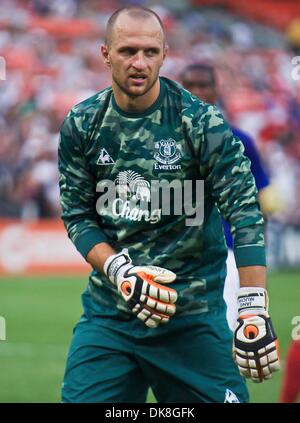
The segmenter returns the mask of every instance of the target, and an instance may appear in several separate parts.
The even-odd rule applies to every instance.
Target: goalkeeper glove
[[[238,294],[238,309],[239,313],[238,324],[234,332],[233,351],[233,357],[239,369],[241,375],[251,379],[255,382],[261,382],[272,377],[272,373],[280,369],[278,341],[268,314],[268,295],[266,290],[262,288],[250,287],[244,287],[239,289]]]
[[[134,266],[129,256],[127,249],[123,249],[120,253],[109,257],[104,264],[104,272],[111,282],[117,286],[118,291],[125,300],[128,306],[137,317],[144,322],[146,326],[153,328],[157,327],[160,323],[167,323],[176,310],[175,303],[177,299],[177,292],[173,289],[168,288],[155,282],[168,283],[172,282],[176,279],[176,275],[172,272],[163,268],[155,266]]]

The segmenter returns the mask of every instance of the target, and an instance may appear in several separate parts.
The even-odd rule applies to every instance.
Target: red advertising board
[[[66,231],[61,221],[57,220],[29,221],[0,220],[0,275],[10,274],[73,273],[83,272],[88,273],[91,268],[77,251],[72,243],[69,239]]]

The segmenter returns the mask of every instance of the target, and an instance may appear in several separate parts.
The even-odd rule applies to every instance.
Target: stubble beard
[[[158,79],[159,75],[159,72],[157,72],[157,73],[153,79],[152,83],[147,87],[146,88],[143,92],[139,93],[133,93],[124,85],[126,84],[121,84],[112,74],[112,78],[114,82],[119,88],[122,92],[126,94],[130,99],[134,99],[145,95],[152,89]]]

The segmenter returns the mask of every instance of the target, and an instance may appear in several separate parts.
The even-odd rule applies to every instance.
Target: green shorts
[[[147,328],[136,316],[128,317],[107,316],[90,312],[92,300],[88,294],[83,294],[85,313],[75,328],[68,356],[62,391],[62,402],[90,403],[99,402],[115,403],[130,402],[136,403],[145,402],[149,386],[159,403],[201,403],[248,402],[248,393],[245,383],[231,357],[232,333],[228,327],[225,315],[225,308],[216,313],[206,313],[179,317],[173,316],[167,324],[154,329]]]

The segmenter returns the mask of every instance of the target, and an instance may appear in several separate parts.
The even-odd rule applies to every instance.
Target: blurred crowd
[[[114,10],[131,2],[118,0],[1,0],[0,17],[0,55],[6,59],[6,80],[0,80],[0,217],[19,217],[24,219],[52,217],[60,215],[57,164],[57,150],[59,129],[65,115],[72,106],[110,84],[109,74],[101,59],[99,48],[103,39],[106,20]],[[221,107],[229,120],[253,136],[262,155],[272,180],[278,191],[281,207],[277,217],[281,222],[300,226],[300,79],[293,79],[293,65],[291,61],[295,53],[295,45],[284,33],[237,15],[225,9],[194,6],[191,1],[172,0],[163,2],[153,1],[134,1],[154,9],[161,17],[166,27],[170,52],[162,70],[163,75],[178,80],[181,70],[188,64],[194,62],[205,62],[215,65],[222,96]]]

